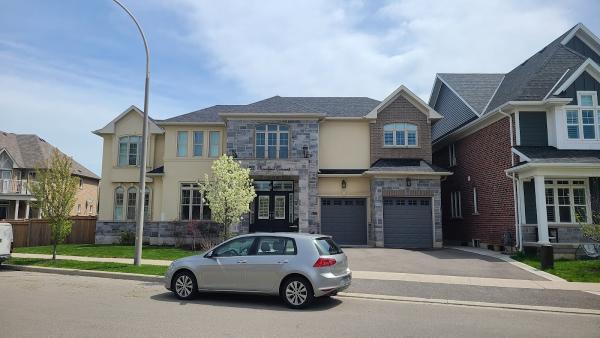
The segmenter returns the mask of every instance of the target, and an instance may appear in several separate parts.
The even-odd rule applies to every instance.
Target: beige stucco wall
[[[325,120],[320,124],[319,137],[319,169],[367,169],[370,165],[370,146],[369,122],[365,120],[355,121]]]
[[[319,198],[330,197],[344,197],[348,198],[357,197],[355,198],[361,197],[366,198],[367,220],[371,220],[371,209],[370,205],[371,201],[370,194],[370,178],[366,177],[319,177],[318,182],[318,192]],[[346,180],[346,189],[342,189],[342,180]],[[320,201],[319,203],[319,215],[320,213]]]

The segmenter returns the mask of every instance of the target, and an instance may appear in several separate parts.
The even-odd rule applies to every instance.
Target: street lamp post
[[[148,131],[148,109],[149,87],[150,78],[149,61],[150,63],[148,46],[145,35],[140,25],[132,13],[118,0],[112,0],[118,5],[128,14],[135,24],[143,40],[146,56],[146,70],[143,117],[143,130],[142,137],[140,167],[139,180],[140,190],[137,199],[137,211],[138,211],[136,227],[135,253],[134,260],[134,265],[139,266],[141,265],[143,239],[144,213],[145,193],[146,189],[145,185],[147,149],[147,143],[148,139],[147,135]]]

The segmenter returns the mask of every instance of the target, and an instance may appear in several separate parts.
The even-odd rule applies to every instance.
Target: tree
[[[239,163],[230,156],[224,154],[212,164],[212,178],[205,174],[205,178],[202,187],[205,192],[211,211],[212,219],[224,226],[223,233],[225,239],[229,237],[230,226],[241,219],[242,214],[249,212],[249,206],[256,196],[250,173],[250,169],[242,168]]]
[[[600,213],[597,214],[593,215],[592,216],[592,223],[588,224],[581,224],[581,227],[582,233],[584,237],[597,242],[600,242]]]
[[[35,199],[33,203],[41,212],[45,219],[47,219],[51,228],[51,233],[53,249],[53,260],[56,260],[56,250],[57,244],[61,243],[71,233],[72,223],[70,219],[70,214],[75,204],[75,200],[78,183],[78,179],[72,176],[72,159],[55,149],[47,165],[47,169],[39,168],[36,169],[36,178],[35,182],[30,182],[29,187]]]

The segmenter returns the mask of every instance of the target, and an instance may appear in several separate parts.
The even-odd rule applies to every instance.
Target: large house
[[[29,183],[35,180],[36,168],[45,168],[53,153],[56,148],[37,135],[27,134],[17,134],[0,131],[0,220],[5,219],[17,220],[42,217],[39,211],[31,205],[34,198],[29,189]],[[76,195],[76,201],[71,216],[94,216],[97,212],[99,177],[77,162],[73,160],[73,175],[79,179],[79,188]]]
[[[534,247],[542,243],[552,242],[558,255],[572,255],[585,239],[581,236],[580,223],[591,222],[593,215],[600,215],[600,39],[582,24],[578,24],[506,74],[437,74],[429,105],[445,117],[432,126],[434,157],[433,163],[450,170],[455,174],[443,182],[443,209],[444,239],[448,242],[478,246],[501,246]]]
[[[431,125],[442,117],[402,85],[382,102],[364,97],[273,97],[246,105],[217,105],[164,120],[152,120],[149,127],[147,188],[144,205],[146,215],[145,240],[153,244],[173,244],[182,228],[191,220],[210,220],[210,207],[202,204],[202,194],[196,182],[210,172],[211,163],[223,153],[233,156],[245,167],[250,168],[257,196],[247,213],[233,231],[241,233],[264,231],[294,231],[331,234],[342,245],[418,248],[438,247],[442,245],[441,199],[440,180],[451,173],[432,165]],[[103,138],[103,157],[99,212],[96,236],[96,243],[115,243],[123,231],[133,231],[135,225],[142,118],[142,113],[137,107],[130,107],[104,127],[93,132]]]

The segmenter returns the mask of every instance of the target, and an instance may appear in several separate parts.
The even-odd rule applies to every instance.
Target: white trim
[[[517,146],[520,146],[521,145],[521,141],[520,122],[520,111],[516,111],[514,114],[515,118],[514,120],[515,124],[515,142]],[[511,118],[510,116],[509,114],[509,118]]]
[[[417,124],[408,122],[391,122],[383,125],[383,137],[382,148],[420,148],[419,143],[419,127]],[[390,130],[386,130],[386,126],[394,125],[394,127],[391,131],[393,134],[392,140],[392,144],[389,145],[385,143],[385,136],[386,132],[390,132]],[[408,133],[413,130],[407,129],[407,126],[414,126],[415,130],[414,129],[415,135],[415,144],[409,144],[408,140],[409,138]],[[405,144],[397,144],[397,132],[401,131],[405,133],[404,138]],[[400,125],[400,124],[404,125],[404,129],[397,129],[395,125]]]
[[[402,85],[384,99],[381,103],[365,116],[367,118],[376,119],[379,112],[384,109],[400,95],[404,97],[412,103],[423,113],[430,119],[440,119],[444,116],[441,115],[428,105],[425,102],[403,85]]]
[[[9,157],[12,162],[13,168],[11,169],[21,169],[21,167],[17,165],[17,163],[13,157],[11,155],[9,151],[5,148],[1,148],[0,151],[0,156],[2,153],[6,153],[8,157]]]
[[[159,126],[192,126],[190,125],[199,126],[207,125],[210,126],[226,126],[226,122],[163,122],[159,121],[155,123]]]
[[[563,79],[570,70],[570,68],[568,68],[558,80],[544,97],[544,100],[548,99],[548,98],[552,93],[555,88]]]
[[[584,71],[587,71],[596,81],[600,82],[600,66],[591,59],[589,58],[581,64],[573,73],[559,88],[554,91],[553,95],[558,95],[564,91],[578,78],[582,75]]]
[[[105,126],[102,128],[91,132],[100,136],[103,134],[115,134],[115,126],[117,122],[132,111],[134,111],[142,117],[144,116],[144,113],[138,108],[134,105],[132,105],[120,114]],[[148,130],[150,134],[164,134],[165,131],[161,128],[151,119],[149,119],[148,124],[149,129]]]
[[[299,118],[325,118],[327,114],[321,113],[261,113],[219,113],[218,115],[225,118],[234,119],[248,119],[265,118],[269,118],[280,117],[289,119],[290,118],[296,119]]]
[[[364,175],[380,176],[381,175],[395,175],[408,176],[406,175],[413,176],[449,176],[453,174],[452,172],[426,172],[404,171],[370,171],[368,170],[364,172]]]
[[[530,158],[521,152],[514,148],[511,148],[512,153],[513,153],[520,157],[521,160],[528,162],[532,161],[531,160]]]
[[[455,91],[452,87],[437,74],[437,78],[453,92],[469,109],[478,116],[481,116],[481,113],[477,112],[470,104]]]
[[[584,25],[582,23],[578,23],[561,42],[561,44],[566,45],[575,35],[599,55],[600,55],[600,39]],[[593,45],[595,42],[595,46]]]
[[[546,168],[553,167],[570,168],[593,169],[600,169],[600,163],[596,164],[584,163],[527,163],[511,168],[505,170],[506,173],[518,172],[525,169],[530,168]]]
[[[436,74],[433,85],[430,91],[429,102],[430,106],[435,106],[439,97],[439,93],[441,89],[441,83],[437,91],[435,91],[436,86],[438,82],[438,74]],[[433,99],[434,97],[434,90],[435,92],[435,99]]]
[[[365,116],[355,117],[350,117],[336,116],[332,116],[330,117],[325,117],[324,120],[346,120],[359,121],[366,120],[366,118]]]
[[[332,177],[332,178],[339,177],[362,177],[365,175],[361,174],[318,174],[318,177],[325,177],[323,178]],[[366,170],[365,171],[366,173]]]

